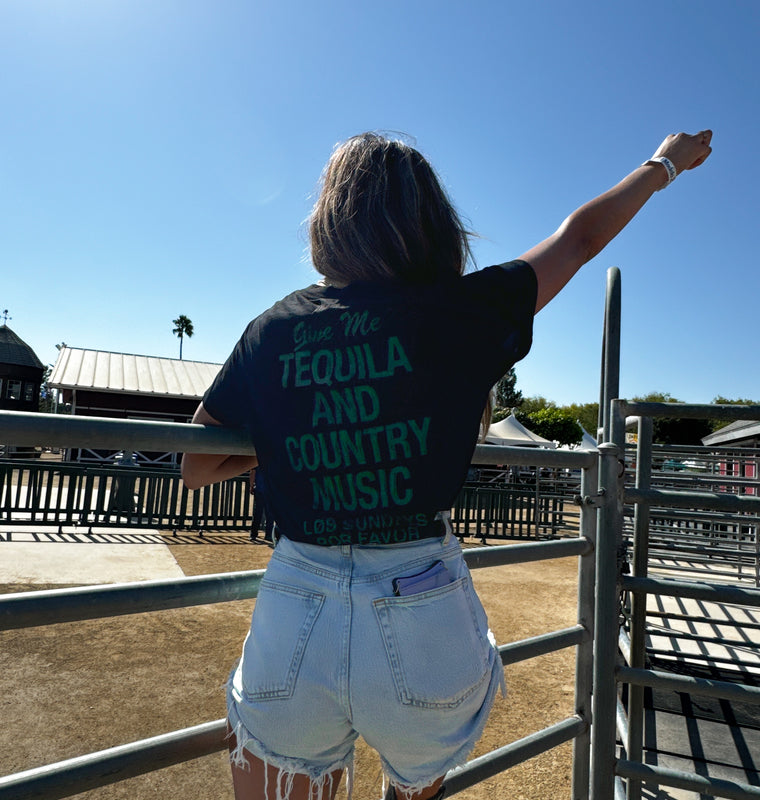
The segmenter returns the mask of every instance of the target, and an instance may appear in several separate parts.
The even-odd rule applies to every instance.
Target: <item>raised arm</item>
[[[188,489],[195,489],[234,477],[257,466],[259,461],[256,456],[213,454],[199,454],[185,453],[182,458],[181,471],[183,480]],[[192,422],[203,425],[221,425],[221,423],[209,414],[201,402],[196,410]]]
[[[676,174],[700,166],[711,152],[712,131],[706,130],[693,135],[682,133],[667,136],[652,158],[632,172],[615,186],[573,212],[552,235],[523,254],[521,258],[530,263],[536,272],[538,283],[536,313],[551,300],[583,265],[599,253],[631,220],[655,192],[668,184],[676,176],[671,174],[673,168]],[[670,164],[657,161],[661,156]]]

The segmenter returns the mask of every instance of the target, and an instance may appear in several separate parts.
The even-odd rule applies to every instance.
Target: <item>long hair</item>
[[[349,139],[335,149],[323,172],[321,191],[311,214],[309,228],[312,261],[316,269],[329,280],[344,283],[355,281],[400,281],[408,283],[431,283],[446,275],[462,275],[470,255],[469,234],[430,164],[417,150],[405,143],[376,133],[364,133]]]

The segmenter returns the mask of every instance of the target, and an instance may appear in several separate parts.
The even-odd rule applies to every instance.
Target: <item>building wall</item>
[[[74,392],[70,390],[63,390],[63,403],[70,405],[74,415],[125,419],[136,419],[185,423],[190,422],[199,402],[198,398],[181,398],[123,393],[90,391],[78,389]],[[120,458],[119,454],[108,451],[73,448],[66,454],[66,460],[112,464]],[[133,453],[136,463],[144,465],[174,465],[178,463],[179,453],[145,452]],[[125,449],[129,446],[125,441]]]
[[[35,367],[6,364],[0,364],[0,410],[8,410],[30,412],[38,411],[39,395],[44,369]]]
[[[75,394],[70,390],[63,390],[63,401],[67,404],[71,404],[73,413],[79,415],[101,417],[151,419],[178,422],[186,422],[190,421],[198,405],[200,399],[190,398],[164,397],[153,395],[139,395],[123,393],[87,391],[79,389]]]

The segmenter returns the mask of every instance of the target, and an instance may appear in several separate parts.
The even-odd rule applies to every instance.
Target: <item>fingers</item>
[[[693,169],[702,164],[711,153],[712,151],[710,144],[713,134],[711,130],[708,129],[698,132],[694,137],[703,148],[703,152],[689,165],[684,168],[686,169]]]
[[[654,155],[666,156],[674,165],[679,173],[685,170],[693,169],[703,163],[713,150],[710,146],[713,134],[709,128],[694,134],[679,133],[667,136]]]

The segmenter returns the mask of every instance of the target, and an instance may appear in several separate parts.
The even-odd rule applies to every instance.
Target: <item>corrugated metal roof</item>
[[[221,368],[221,364],[101,351],[67,347],[62,347],[48,383],[56,389],[84,389],[97,391],[193,398],[200,399]]]
[[[702,438],[702,443],[707,446],[725,445],[726,446],[756,437],[760,435],[760,421],[744,420],[737,420]]]
[[[25,342],[4,323],[0,328],[0,363],[18,366],[25,366],[43,369],[45,367],[29,345]]]

